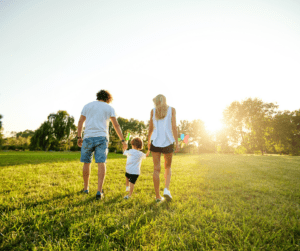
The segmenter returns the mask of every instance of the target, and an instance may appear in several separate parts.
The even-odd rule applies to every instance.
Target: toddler
[[[125,175],[126,179],[126,192],[130,193],[123,198],[125,199],[129,199],[132,195],[135,183],[140,174],[140,170],[142,159],[144,159],[149,156],[149,153],[145,154],[144,153],[140,151],[143,147],[143,141],[138,137],[137,137],[131,140],[132,149],[128,150],[125,150],[123,154],[127,156],[126,171]]]

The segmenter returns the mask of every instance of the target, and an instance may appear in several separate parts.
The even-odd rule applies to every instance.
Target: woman
[[[179,152],[179,150],[176,121],[176,113],[175,108],[170,107],[167,105],[165,96],[160,94],[156,96],[153,100],[155,108],[151,110],[150,123],[149,127],[148,142],[148,151],[151,151],[153,157],[154,169],[153,177],[154,187],[156,195],[156,202],[161,202],[164,198],[160,196],[159,189],[160,181],[159,176],[161,168],[160,161],[161,153],[163,153],[165,161],[165,187],[163,196],[170,202],[172,198],[169,188],[171,177],[171,167],[173,152],[173,143],[176,142],[176,148],[175,152]]]

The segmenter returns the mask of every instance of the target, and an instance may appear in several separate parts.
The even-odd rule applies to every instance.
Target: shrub
[[[118,150],[114,147],[109,147],[111,148],[108,148],[110,153],[115,153],[116,150]]]
[[[239,147],[235,148],[234,153],[237,154],[243,154],[247,153],[247,149],[246,148],[242,146],[237,146]]]
[[[79,151],[82,149],[77,145],[72,145],[74,146],[70,147],[70,151]]]
[[[13,145],[9,145],[8,148],[8,150],[15,150],[16,148],[17,147]]]

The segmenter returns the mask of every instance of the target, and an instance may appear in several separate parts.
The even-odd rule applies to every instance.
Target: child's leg
[[[130,186],[129,185],[129,180],[126,176],[126,187]]]
[[[131,196],[133,192],[134,186],[134,184],[130,182],[129,184],[130,186],[129,196]]]

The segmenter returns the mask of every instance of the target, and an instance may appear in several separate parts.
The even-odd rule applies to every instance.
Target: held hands
[[[122,142],[123,147],[123,151],[127,150],[128,148],[127,142],[123,141],[125,142]]]
[[[146,157],[148,157],[150,153],[150,150],[148,150],[146,154]]]

